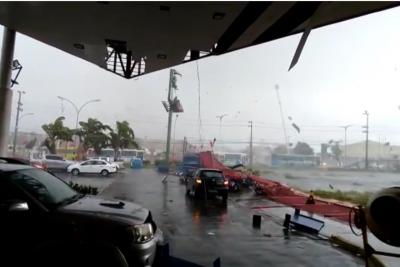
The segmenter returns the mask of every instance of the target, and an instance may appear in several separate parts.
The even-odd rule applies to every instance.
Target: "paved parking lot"
[[[212,266],[212,262],[220,256],[222,266],[343,266],[363,266],[362,260],[332,246],[329,241],[294,233],[284,233],[282,226],[282,218],[278,215],[273,213],[264,216],[262,228],[258,230],[252,228],[252,215],[254,211],[250,209],[258,200],[251,191],[241,194],[231,194],[227,204],[223,204],[219,199],[211,200],[206,204],[194,201],[185,196],[185,189],[174,176],[170,176],[166,184],[160,182],[164,176],[151,169],[133,170],[127,169],[119,173],[106,178],[95,176],[83,176],[73,177],[66,174],[59,174],[63,179],[98,187],[103,197],[133,201],[150,209],[158,225],[164,232],[170,243],[170,251],[172,255],[179,257],[204,266]],[[264,204],[269,201],[264,199],[258,199]]]

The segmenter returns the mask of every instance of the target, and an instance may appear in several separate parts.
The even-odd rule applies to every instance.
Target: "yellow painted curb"
[[[364,258],[365,252],[364,254],[364,249],[358,245],[343,238],[339,236],[333,235],[332,235],[330,239],[332,243],[337,245],[342,248],[354,254],[363,256]],[[372,255],[369,259],[369,263],[371,267],[385,267],[385,264],[378,258],[374,255]]]

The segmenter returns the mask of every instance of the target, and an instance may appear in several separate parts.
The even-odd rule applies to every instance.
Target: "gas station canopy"
[[[395,2],[0,2],[0,24],[97,65],[107,70],[126,78],[131,78],[170,67],[206,56],[219,55],[239,49],[252,46],[316,28],[396,6],[400,4]]]

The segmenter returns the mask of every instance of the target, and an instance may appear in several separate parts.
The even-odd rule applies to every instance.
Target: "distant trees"
[[[65,117],[60,116],[62,117],[59,117],[52,123],[42,125],[42,129],[44,130],[47,135],[46,139],[44,141],[43,145],[47,147],[50,153],[55,154],[56,152],[56,142],[60,140],[63,141],[72,141],[72,137],[74,133],[74,131],[63,125],[63,122],[65,118]]]
[[[72,130],[63,125],[64,117],[59,117],[52,123],[42,125],[42,129],[46,132],[47,136],[43,144],[47,147],[50,153],[56,153],[56,143],[58,140],[67,141],[72,141],[72,135],[78,135],[80,143],[80,153],[85,153],[89,148],[93,148],[97,155],[101,154],[101,149],[110,146],[116,151],[127,148],[137,148],[139,147],[135,140],[134,132],[127,121],[117,121],[115,130],[109,126],[94,118],[90,118],[86,121],[79,122],[80,128]],[[29,142],[26,146],[34,146],[36,139]]]
[[[331,151],[331,152],[335,157],[336,161],[340,163],[340,157],[342,154],[342,150],[341,150],[339,145],[340,141],[329,140],[329,147]]]
[[[286,146],[287,145],[280,145],[276,147],[273,151],[274,154],[288,154],[288,150]]]
[[[314,151],[310,146],[310,145],[304,142],[298,142],[294,148],[293,151],[294,154],[303,155],[314,155]]]

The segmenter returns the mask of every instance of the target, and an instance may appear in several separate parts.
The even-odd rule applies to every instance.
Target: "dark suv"
[[[163,239],[162,233],[155,224],[149,211],[131,202],[122,202],[81,195],[76,192],[60,179],[46,172],[28,165],[5,163],[0,163],[0,266],[151,266],[154,260],[157,246]]]
[[[216,169],[212,169],[200,168],[195,172],[193,176],[189,176],[187,179],[186,190],[187,194],[195,197],[196,198],[202,197],[206,199],[215,196],[221,196],[224,202],[227,200],[229,187],[229,183],[227,179],[225,179],[222,171]]]

